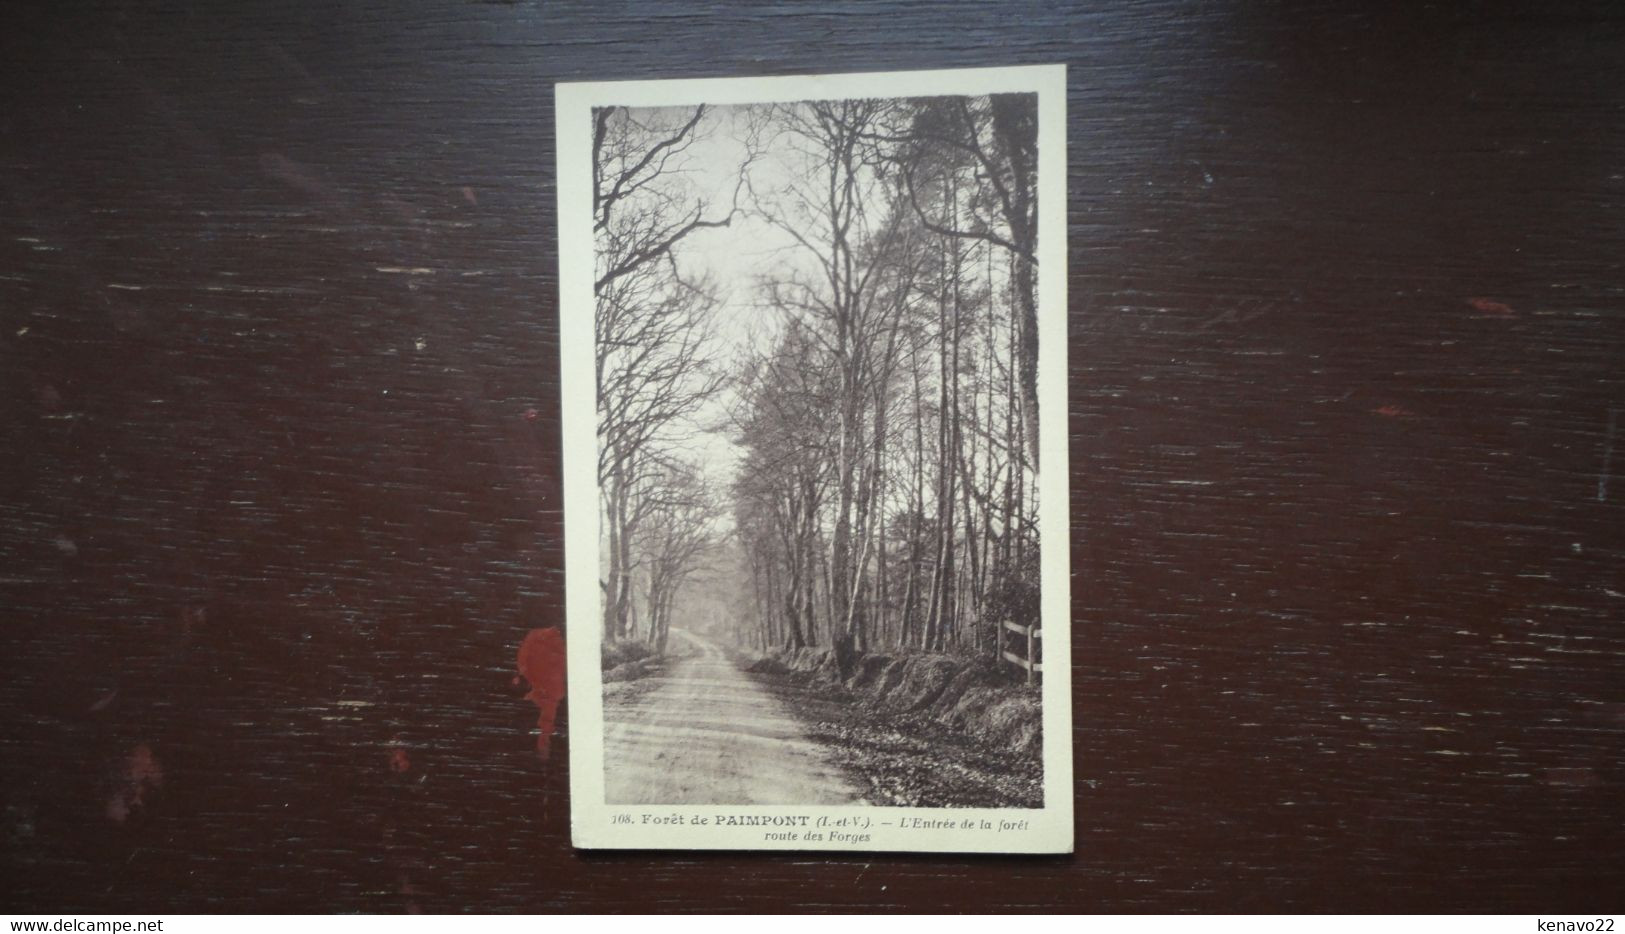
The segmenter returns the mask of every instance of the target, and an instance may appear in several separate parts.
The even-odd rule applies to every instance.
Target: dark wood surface
[[[1290,4],[893,3],[552,3],[321,5],[114,4],[10,11],[0,42],[0,768],[4,798],[0,903],[26,911],[917,909],[1618,911],[1625,886],[1625,424],[1625,222],[1625,20],[1617,8]],[[582,854],[568,846],[567,739],[540,765],[513,655],[527,629],[562,622],[552,89],[555,80],[739,75],[1055,62],[1070,66],[1071,398],[1078,853],[1073,858]]]

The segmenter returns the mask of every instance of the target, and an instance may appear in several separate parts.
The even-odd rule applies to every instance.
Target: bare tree
[[[646,557],[647,641],[661,653],[665,652],[670,631],[673,605],[680,589],[698,568],[696,559],[715,542],[713,519],[717,511],[709,490],[693,466],[680,463],[662,464],[656,480],[647,496],[648,515],[640,530],[640,550]]]
[[[740,383],[742,398],[735,419],[746,458],[735,484],[736,520],[742,537],[760,547],[751,553],[769,590],[764,624],[774,617],[782,621],[786,647],[798,648],[815,640],[815,610],[819,572],[818,521],[833,475],[828,456],[834,433],[825,417],[836,393],[817,346],[805,328],[793,321],[772,351],[748,362]]]
[[[900,161],[911,205],[924,227],[948,238],[981,240],[1007,251],[1012,261],[1012,291],[1018,307],[1016,356],[1028,454],[1036,469],[1039,460],[1038,431],[1037,364],[1038,351],[1036,286],[1037,244],[1037,100],[1032,94],[998,94],[983,98],[944,98],[929,102],[909,115],[907,128],[892,128],[888,140],[908,144],[898,151],[907,154]],[[921,153],[937,148],[952,150],[973,161],[980,185],[972,200],[966,221],[934,214],[921,204],[914,167]]]
[[[605,520],[604,622],[609,638],[644,637],[663,647],[683,585],[711,555],[736,554],[743,563],[734,607],[751,607],[756,618],[737,628],[762,647],[833,644],[843,670],[858,651],[887,647],[932,651],[989,650],[1001,620],[1037,614],[1036,113],[1032,95],[982,97],[806,102],[718,111],[702,107],[594,112],[599,475]],[[778,231],[774,265],[755,279],[752,310],[762,317],[755,349],[728,361],[719,310],[742,316],[692,259],[698,233],[742,218]],[[706,429],[697,416],[730,398],[733,442],[740,451],[727,511],[699,486],[688,453]],[[690,166],[708,132],[747,135],[737,176]],[[760,133],[769,130],[777,164],[750,172]],[[717,546],[717,516],[732,512],[733,542]],[[730,277],[738,265],[711,261],[702,267]],[[718,194],[697,195],[698,176]]]
[[[711,320],[716,301],[708,284],[683,276],[676,256],[679,244],[696,231],[729,225],[737,212],[736,204],[709,213],[704,199],[692,193],[683,175],[686,154],[699,137],[706,107],[689,110],[602,108],[593,113],[593,199],[596,248],[595,309],[599,449],[598,478],[603,497],[608,562],[604,581],[605,631],[610,639],[628,636],[631,584],[636,567],[633,545],[640,524],[653,506],[641,501],[657,477],[649,457],[678,422],[723,386],[725,377],[712,358]],[[743,185],[743,167],[734,197]]]
[[[874,399],[876,377],[891,370],[888,357],[897,345],[885,335],[895,328],[895,313],[902,303],[883,301],[885,274],[891,257],[886,244],[898,234],[902,214],[890,208],[897,192],[882,169],[869,140],[886,105],[879,101],[848,100],[784,106],[776,113],[789,141],[785,144],[799,156],[807,175],[791,179],[769,200],[757,198],[757,210],[797,243],[811,263],[811,274],[793,271],[767,284],[772,304],[809,323],[808,330],[836,372],[832,521],[828,558],[831,629],[848,648],[860,634],[858,596],[863,585],[862,567],[867,561],[867,529],[875,487],[862,476],[884,424],[883,413],[874,432],[864,417]]]

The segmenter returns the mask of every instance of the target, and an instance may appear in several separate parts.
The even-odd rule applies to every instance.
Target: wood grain
[[[372,7],[117,4],[16,12],[0,41],[0,686],[4,904],[24,911],[1001,909],[1137,910],[1615,910],[1625,885],[1624,468],[1625,19],[1609,7],[1377,9],[1364,3],[887,3],[403,3]],[[539,764],[513,655],[529,628],[561,622],[552,84],[555,80],[764,74],[1052,62],[1069,65],[1077,856],[1063,859],[574,853],[569,846],[564,747]]]

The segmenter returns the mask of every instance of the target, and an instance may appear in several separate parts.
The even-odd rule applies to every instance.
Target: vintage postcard
[[[1065,78],[1062,66],[560,85],[557,91],[568,665],[573,834],[579,848],[1070,853],[1074,842],[1070,718],[1066,407]]]

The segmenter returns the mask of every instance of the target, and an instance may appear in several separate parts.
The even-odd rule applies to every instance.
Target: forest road
[[[662,670],[636,683],[642,690],[606,692],[604,709],[606,802],[611,804],[832,805],[865,804],[860,786],[836,765],[830,752],[808,736],[781,701],[738,669],[714,643],[675,627],[670,633],[689,651]]]

